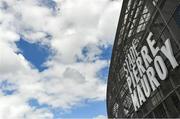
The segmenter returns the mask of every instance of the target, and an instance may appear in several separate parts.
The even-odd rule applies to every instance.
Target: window
[[[150,31],[155,35],[153,35],[154,39],[159,39],[159,37],[161,34],[163,30],[166,26],[166,25],[161,16],[159,12],[157,12],[154,19],[153,20],[153,21],[150,27]]]
[[[179,117],[180,115],[180,102],[176,94],[174,93],[172,94],[165,100],[165,104],[167,108],[168,114],[169,112],[169,117]]]
[[[118,117],[118,113],[119,105],[118,103],[115,103],[113,107],[113,115],[116,117]]]
[[[161,89],[164,97],[171,92],[173,88],[169,78],[163,81],[159,80],[161,85],[160,86]]]
[[[162,104],[160,104],[154,111],[155,117],[158,118],[163,118],[167,117],[167,115],[164,108]]]
[[[180,5],[177,6],[179,7],[177,7],[174,15],[174,19],[178,27],[180,28]]]
[[[180,85],[179,75],[180,73],[180,67],[178,67],[178,68],[171,72],[170,77],[173,81],[176,86]]]
[[[145,28],[147,24],[148,20],[149,22],[150,17],[150,13],[148,11],[147,7],[145,6],[140,19],[139,24],[137,28],[137,33],[141,31],[145,30]]]
[[[161,96],[159,91],[158,89],[158,93],[157,91],[155,95],[153,95],[153,97],[151,99],[152,103],[154,107],[159,104],[161,100]]]
[[[179,0],[162,0],[162,5],[161,3],[160,9],[163,11],[161,11],[165,20],[168,21],[171,17],[174,11],[175,10],[177,5],[179,4]]]
[[[153,112],[152,112],[145,117],[147,118],[153,118],[154,116],[153,117]]]

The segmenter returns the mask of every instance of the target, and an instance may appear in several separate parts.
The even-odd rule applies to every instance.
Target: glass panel
[[[180,36],[180,5],[177,6],[179,7],[177,7],[175,12],[173,16],[173,18],[171,18],[170,22],[168,24],[173,34],[176,39],[176,40],[180,42],[180,38],[179,40]]]
[[[180,116],[180,102],[176,94],[174,93],[172,94],[165,100],[165,104],[166,106],[170,117],[176,117]]]
[[[174,15],[174,19],[178,27],[180,28],[180,5],[177,6],[179,7],[177,7],[175,12]]]
[[[164,96],[165,97],[168,93],[172,91],[173,88],[169,79],[167,79],[162,81],[160,80],[159,80],[161,85],[160,86],[161,89]]]
[[[164,108],[162,104],[160,104],[154,111],[155,117],[158,118],[163,118],[167,117],[167,115]]]
[[[155,40],[156,38],[157,40],[161,32],[165,26],[165,24],[159,14],[160,13],[157,13],[153,22],[151,26],[150,25],[150,30],[153,34],[154,33]]]
[[[137,112],[138,117],[143,117],[143,113],[141,109],[140,108]]]
[[[154,118],[153,113],[152,111],[150,114],[148,114],[146,118]]]
[[[176,86],[180,85],[180,67],[179,67],[176,69],[172,72],[171,71],[170,77],[173,81]]]
[[[165,20],[168,21],[172,15],[176,7],[179,3],[179,0],[162,0],[162,5],[161,3],[160,9],[163,11],[161,11]]]
[[[155,93],[157,94],[153,95],[153,98],[152,96],[151,101],[154,107],[159,104],[162,98],[160,94],[159,89],[158,92],[153,92],[151,93]]]

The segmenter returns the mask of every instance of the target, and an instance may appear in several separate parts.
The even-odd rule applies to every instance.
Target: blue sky
[[[67,111],[67,110],[65,111],[59,108],[52,108],[47,105],[44,104],[40,105],[36,99],[32,99],[28,102],[32,107],[37,108],[46,108],[50,109],[53,113],[54,115],[54,119],[63,118],[90,118],[100,115],[106,115],[106,102],[104,101],[97,101],[93,102],[89,101],[84,101],[84,102],[83,106],[82,104]]]
[[[28,102],[31,107],[38,108],[46,108],[52,111],[54,116],[54,119],[63,118],[92,118],[99,115],[103,115],[107,116],[106,107],[106,101],[93,101],[85,100],[83,101],[75,107],[74,107],[70,110],[65,111],[61,109],[56,108],[52,108],[52,107],[46,104],[39,104],[38,100],[36,99],[30,99]],[[51,53],[46,46],[41,46],[37,43],[29,43],[26,41],[22,39],[15,43],[20,50],[20,51],[26,59],[40,71],[42,71],[46,69],[47,68],[43,66],[43,64],[51,54]],[[110,60],[111,56],[112,46],[110,46],[106,48],[101,48],[103,51],[99,57],[101,58],[99,59]],[[98,73],[98,75],[101,79],[106,80],[108,76],[109,67],[103,67]],[[14,90],[5,90],[6,94],[10,94],[14,92]],[[2,83],[5,85],[11,85],[6,82]]]
[[[0,55],[0,106],[0,118],[5,119],[48,119],[71,118],[106,118],[106,90],[110,59],[119,16],[122,2],[122,0],[118,0],[114,1],[110,0],[27,0],[23,1],[15,0],[12,1],[0,0]]]
[[[48,58],[48,56],[49,58],[51,54],[50,52],[46,46],[41,46],[40,44],[36,43],[29,43],[26,41],[22,39],[21,39],[17,42],[16,43],[17,46],[20,50],[21,51],[18,53],[22,53],[25,58],[33,64],[31,65],[33,65],[40,71],[42,71],[46,69],[45,65],[44,67],[43,64]]]

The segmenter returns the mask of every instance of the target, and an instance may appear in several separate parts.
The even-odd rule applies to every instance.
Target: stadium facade
[[[180,1],[178,0],[124,0],[123,3],[120,16],[113,49],[109,73],[108,79],[107,94],[107,109],[109,118],[153,118],[180,117]]]

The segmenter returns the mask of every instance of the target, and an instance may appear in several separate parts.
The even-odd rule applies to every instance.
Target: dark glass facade
[[[124,0],[123,3],[120,16],[114,44],[109,73],[107,91],[107,109],[109,118],[165,118],[172,117],[180,118],[180,0]],[[138,62],[140,58],[141,68]],[[143,86],[147,86],[144,88]]]

